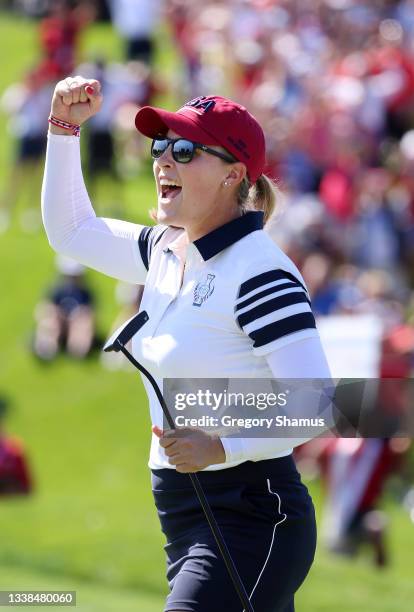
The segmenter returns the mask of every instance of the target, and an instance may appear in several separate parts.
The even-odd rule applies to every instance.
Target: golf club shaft
[[[188,473],[189,476],[205,515],[231,579],[241,602],[244,607],[244,612],[254,612],[253,608],[239,574],[224,539],[196,473]],[[155,379],[131,354],[119,340],[117,340],[120,349],[130,362],[141,372],[147,377],[153,387],[162,408],[165,417],[171,429],[175,429],[175,424],[169,411],[163,396]]]
[[[244,607],[243,612],[254,612],[254,610],[248,596],[243,583],[232,558],[218,524],[215,518],[196,473],[188,473],[190,479],[195,490],[216,542],[226,566],[228,572],[241,602]]]

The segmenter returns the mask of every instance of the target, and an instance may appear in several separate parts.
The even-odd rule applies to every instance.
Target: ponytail
[[[276,207],[278,198],[280,194],[277,184],[266,176],[262,174],[251,187],[247,178],[241,182],[237,196],[239,205],[245,213],[248,210],[260,210],[264,212],[264,224],[266,224],[272,215]]]

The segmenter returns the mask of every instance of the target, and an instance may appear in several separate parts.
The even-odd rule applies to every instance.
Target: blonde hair
[[[280,190],[275,182],[262,174],[253,185],[250,185],[248,178],[244,178],[239,187],[237,194],[237,202],[244,213],[250,210],[260,210],[264,212],[264,225],[269,220],[276,208],[278,197],[280,194]]]

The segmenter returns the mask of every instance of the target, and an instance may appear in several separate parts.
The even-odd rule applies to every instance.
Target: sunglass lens
[[[169,143],[169,141],[165,139],[159,139],[161,140],[154,139],[152,143],[151,150],[152,157],[156,159],[160,157],[165,151],[168,147]]]
[[[186,163],[190,162],[193,158],[194,154],[194,145],[192,142],[185,139],[181,139],[174,142],[173,147],[173,157],[177,162],[182,163]]]

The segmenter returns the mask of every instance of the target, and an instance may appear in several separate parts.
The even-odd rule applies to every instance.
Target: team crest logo
[[[212,274],[207,274],[207,279],[198,283],[197,284],[194,290],[194,298],[193,305],[199,307],[210,297],[214,290],[214,286],[213,281],[216,275]]]

